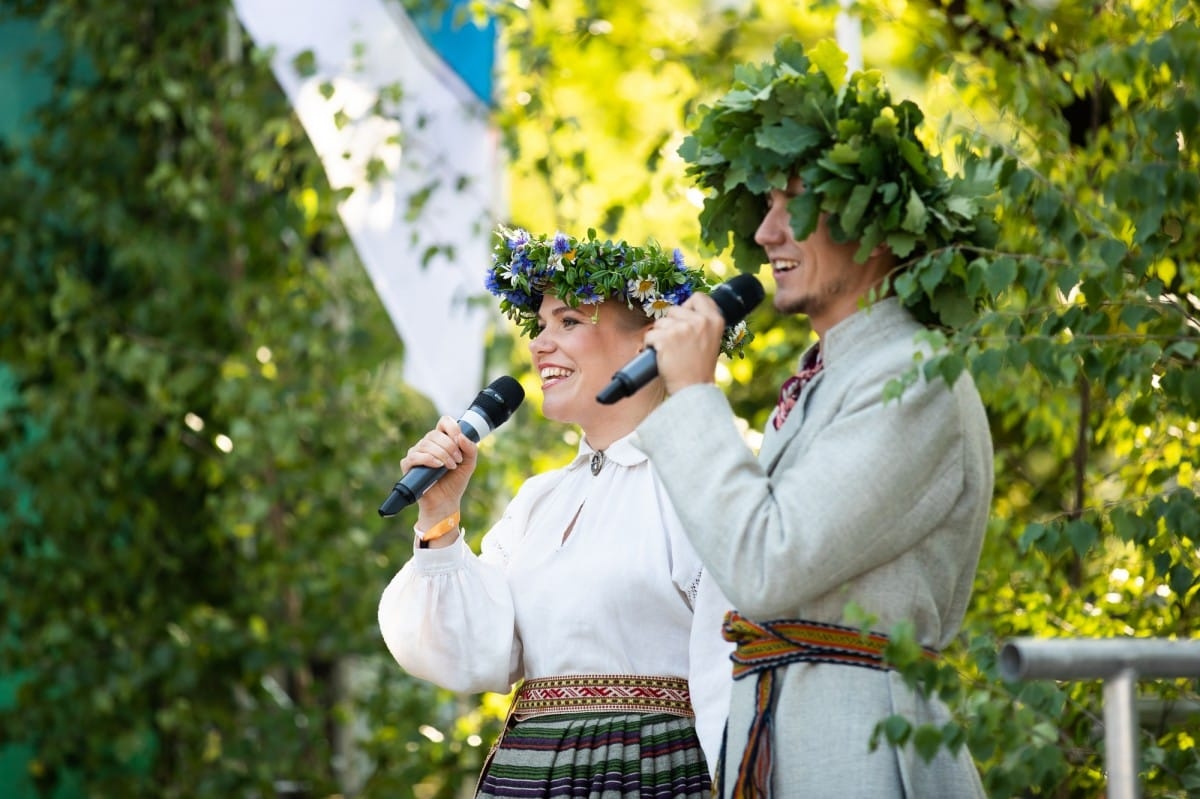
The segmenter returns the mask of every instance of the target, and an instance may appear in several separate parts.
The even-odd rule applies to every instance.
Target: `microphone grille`
[[[507,420],[516,409],[523,402],[525,395],[524,389],[515,378],[506,375],[496,379],[476,397],[474,405],[484,412],[495,427]]]
[[[728,325],[733,325],[743,320],[765,297],[765,292],[761,283],[755,276],[743,273],[736,276],[714,288],[710,295],[718,306]]]

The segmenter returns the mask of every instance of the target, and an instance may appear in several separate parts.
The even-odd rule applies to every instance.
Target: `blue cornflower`
[[[665,293],[673,305],[680,305],[686,301],[693,293],[693,288],[690,283],[678,286]]]
[[[518,307],[523,308],[529,305],[531,301],[530,295],[524,291],[519,289],[513,289],[503,293],[504,298],[512,305]]]
[[[511,268],[513,275],[527,276],[533,273],[535,268],[535,264],[524,249],[515,252],[511,264]]]
[[[500,285],[496,272],[493,270],[488,270],[485,277],[485,287],[490,293],[496,296],[501,296],[504,292]]]
[[[583,304],[597,304],[603,301],[604,297],[596,292],[595,287],[591,284],[585,284],[576,289],[575,294]]]
[[[508,248],[511,250],[517,250],[522,248],[529,242],[530,236],[528,232],[522,229],[516,229],[513,234],[507,241]]]

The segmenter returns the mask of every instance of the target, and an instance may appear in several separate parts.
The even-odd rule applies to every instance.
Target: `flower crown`
[[[640,308],[651,320],[663,316],[669,307],[681,304],[696,291],[708,293],[713,286],[701,270],[688,267],[679,248],[668,254],[653,240],[643,246],[597,239],[595,230],[589,229],[586,239],[576,239],[560,232],[551,237],[535,236],[524,230],[497,226],[492,263],[485,280],[487,289],[500,299],[500,310],[519,325],[524,335],[532,339],[539,334],[537,313],[544,295],[550,292],[571,307],[587,304],[599,304],[609,299],[624,301],[629,308]],[[740,355],[750,336],[744,321],[727,329],[722,344],[725,355]]]
[[[702,106],[697,127],[678,148],[690,175],[709,192],[700,215],[702,239],[720,253],[732,239],[733,261],[739,269],[752,272],[762,264],[763,254],[753,237],[765,210],[765,198],[772,189],[784,189],[792,176],[801,178],[806,191],[788,202],[793,230],[799,241],[813,233],[823,213],[834,241],[858,241],[856,260],[863,263],[874,246],[885,243],[900,261],[913,260],[908,269],[921,283],[900,295],[909,306],[932,305],[933,315],[960,316],[965,299],[963,269],[931,264],[930,253],[957,244],[988,246],[996,236],[987,198],[995,189],[994,166],[968,155],[962,180],[946,176],[940,158],[930,154],[914,134],[924,115],[912,101],[893,103],[879,71],[855,72],[840,93],[836,88],[846,74],[845,54],[830,41],[815,46],[811,61],[800,44],[787,38],[776,45],[773,63],[737,66],[732,89],[710,106]],[[931,267],[942,274],[924,275]]]

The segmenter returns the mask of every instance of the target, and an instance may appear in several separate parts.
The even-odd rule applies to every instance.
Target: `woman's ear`
[[[650,325],[640,329],[639,335],[637,337],[637,350],[640,354],[646,347],[645,334],[650,329]]]
[[[639,352],[645,350],[647,345],[645,339],[646,334],[655,327],[656,319],[651,319],[649,322],[641,327],[641,333],[639,345]]]
[[[654,319],[643,317],[634,324],[637,324],[637,352],[642,352],[643,349],[646,349],[646,335],[650,330],[654,330]]]

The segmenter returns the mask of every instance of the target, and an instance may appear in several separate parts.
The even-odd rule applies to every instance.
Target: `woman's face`
[[[573,309],[553,295],[545,295],[538,313],[539,333],[529,344],[534,367],[540,376],[543,395],[543,414],[551,420],[579,424],[586,432],[591,425],[612,415],[611,409],[597,402],[595,397],[611,380],[614,374],[640,351],[648,320],[642,311],[628,308],[622,301],[610,299],[598,305],[582,305]]]

